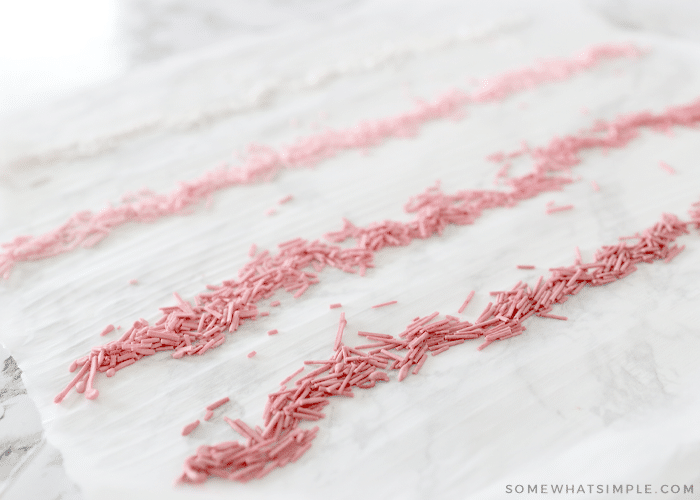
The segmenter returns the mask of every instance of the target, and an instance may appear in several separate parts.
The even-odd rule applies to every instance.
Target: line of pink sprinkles
[[[678,236],[688,233],[688,225],[695,224],[700,228],[700,203],[694,205],[691,222],[682,222],[676,216],[664,214],[659,222],[639,235],[622,239],[638,239],[637,243],[604,246],[596,252],[594,262],[553,269],[547,281],[541,277],[533,288],[521,281],[508,291],[491,292],[497,296],[496,303],[489,304],[476,322],[462,321],[454,317],[439,318],[437,312],[414,320],[398,336],[361,332],[371,343],[352,348],[342,341],[346,320],[342,312],[332,355],[326,360],[304,362],[320,367],[297,379],[289,390],[286,384],[303,371],[303,367],[284,380],[279,391],[269,394],[263,415],[264,427],[252,428],[239,419],[224,418],[228,424],[248,441],[244,444],[232,441],[198,447],[197,452],[185,460],[179,482],[201,483],[212,476],[243,482],[264,477],[273,470],[298,460],[311,446],[319,427],[308,430],[299,427],[302,421],[316,421],[326,417],[322,410],[333,396],[354,397],[353,388],[370,389],[378,382],[391,380],[385,370],[398,371],[397,381],[401,382],[411,373],[417,375],[430,353],[434,356],[466,341],[483,337],[479,351],[494,342],[521,335],[525,329],[521,324],[533,315],[560,320],[567,318],[549,313],[554,305],[563,303],[586,287],[601,286],[624,278],[637,270],[636,264],[664,259],[680,248],[673,243]]]
[[[392,117],[362,122],[355,126],[339,130],[328,130],[300,139],[278,151],[268,146],[251,144],[248,148],[248,155],[241,167],[230,167],[224,165],[207,172],[198,179],[180,182],[177,188],[167,194],[158,194],[145,189],[136,196],[126,194],[120,206],[108,206],[96,214],[88,210],[79,212],[58,228],[38,236],[22,235],[0,246],[6,251],[0,255],[0,275],[7,280],[13,267],[20,262],[44,259],[69,252],[79,247],[88,248],[103,240],[116,227],[131,222],[151,223],[162,217],[186,213],[188,209],[212,197],[214,192],[235,186],[271,181],[281,169],[313,166],[346,150],[355,149],[365,150],[382,144],[386,139],[415,136],[423,124],[438,119],[459,117],[463,113],[462,108],[468,104],[493,102],[546,83],[561,81],[610,59],[638,57],[641,53],[635,46],[628,44],[596,46],[582,52],[575,58],[540,62],[535,67],[511,71],[487,80],[481,90],[471,94],[456,90],[443,93],[432,102],[419,101],[412,110]],[[272,215],[275,209],[271,208],[264,213]]]
[[[517,154],[529,154],[535,162],[532,172],[508,180],[511,190],[506,192],[495,190],[464,190],[451,195],[445,194],[436,186],[411,199],[403,208],[416,216],[408,222],[385,221],[357,227],[345,219],[342,230],[325,235],[330,242],[339,243],[351,238],[357,240],[354,249],[298,238],[279,244],[279,252],[273,256],[266,250],[257,254],[239,273],[239,279],[226,281],[217,286],[207,285],[211,292],[195,295],[193,306],[176,295],[178,305],[161,308],[163,315],[153,326],[141,318],[116,341],[92,349],[90,353],[71,364],[72,371],[97,357],[101,360],[96,373],[83,373],[81,381],[106,372],[107,377],[145,357],[161,351],[173,350],[175,359],[188,355],[200,355],[226,342],[226,333],[233,333],[247,320],[255,320],[259,315],[256,302],[269,298],[279,289],[284,289],[298,298],[311,286],[319,282],[318,274],[306,270],[310,265],[317,273],[327,266],[363,276],[368,268],[374,267],[373,254],[387,247],[406,246],[416,239],[424,239],[441,234],[447,225],[471,225],[486,209],[509,208],[544,192],[555,191],[572,182],[570,169],[580,162],[580,152],[594,148],[622,148],[638,135],[641,127],[649,127],[664,130],[673,125],[692,127],[700,122],[700,100],[689,105],[669,108],[666,112],[657,115],[647,112],[625,115],[609,123],[597,122],[593,129],[571,136],[553,139],[547,147],[521,148]],[[63,390],[55,399],[58,404],[65,396]],[[96,398],[96,390],[85,394]],[[69,387],[82,388],[84,384],[76,384]]]

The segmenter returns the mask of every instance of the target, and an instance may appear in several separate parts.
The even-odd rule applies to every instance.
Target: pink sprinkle
[[[257,354],[256,351],[252,351],[246,355],[248,356],[246,357],[250,358],[254,357]]]
[[[136,279],[132,279],[128,281],[130,285],[134,285],[138,284],[138,280]]]
[[[520,269],[528,270],[531,269],[535,269],[535,266],[533,265],[517,265],[517,268]]]
[[[504,160],[505,159],[505,155],[504,153],[499,151],[491,154],[485,158],[489,161],[496,162],[500,162]]]
[[[292,200],[293,198],[293,196],[292,195],[288,195],[278,201],[278,204],[282,205]]]
[[[206,409],[212,411],[218,408],[224,404],[230,401],[230,397],[225,397],[207,406]]]
[[[63,400],[70,390],[75,386],[77,391],[78,384],[83,384],[82,380],[87,373],[90,367],[88,363],[84,363],[81,369],[74,379],[54,398],[54,403],[59,404]],[[78,391],[79,393],[84,391]]]
[[[476,292],[472,290],[458,311],[459,314],[463,313],[469,303],[474,296]]]
[[[106,335],[115,330],[115,327],[111,324],[110,324],[102,331],[100,335],[102,336]]]
[[[280,386],[284,386],[291,380],[296,376],[301,373],[304,369],[303,365],[302,367],[286,378],[280,382]]]
[[[265,211],[265,215],[270,216],[274,215],[276,213],[276,209],[274,208],[270,208]]]
[[[671,166],[666,163],[662,161],[659,162],[660,167],[668,173],[673,175],[674,174],[676,173],[675,168],[674,170]]]
[[[670,263],[677,255],[685,249],[685,245],[683,245],[683,246],[672,249],[664,260],[666,263]]]
[[[330,305],[330,309],[333,309],[342,307],[341,303],[335,303]]]
[[[591,183],[592,187],[594,191],[598,192],[600,189],[598,185],[595,180],[592,180]]]
[[[275,307],[280,305],[281,304],[280,301],[276,300],[270,303],[270,307]]]
[[[395,300],[393,301],[391,301],[379,304],[372,306],[372,308],[378,308],[390,305],[396,304],[398,302]]]
[[[272,329],[267,332],[268,335],[274,335],[278,333],[278,330],[276,329]]]
[[[344,331],[344,329],[347,324],[345,317],[345,313],[341,311],[339,325],[334,345],[334,351],[338,351],[342,342],[342,338]]]
[[[185,426],[182,431],[182,436],[186,436],[190,434],[200,423],[200,422],[201,421],[197,420],[195,421],[190,423]]]
[[[546,211],[547,214],[551,214],[554,213],[573,209],[575,207],[572,205],[567,205],[563,206],[554,207],[556,206],[550,206]]]
[[[389,375],[384,372],[376,371],[371,374],[369,378],[374,381],[390,381]]]
[[[207,410],[205,413],[204,419],[205,421],[209,421],[213,416],[213,411],[211,410]]]
[[[408,370],[410,369],[411,365],[410,363],[407,363],[402,366],[398,376],[398,381],[400,382],[404,380],[408,374]]]
[[[544,313],[541,313],[537,315],[541,317],[548,318],[562,320],[568,320],[568,318],[563,316],[556,315]]]
[[[257,247],[255,243],[253,243],[250,248],[248,253],[249,257],[254,257],[257,251]]]

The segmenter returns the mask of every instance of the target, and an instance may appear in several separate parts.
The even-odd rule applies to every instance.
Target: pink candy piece
[[[550,206],[546,211],[547,214],[551,214],[554,213],[573,209],[575,207],[572,205],[566,205],[564,206]]]
[[[246,355],[248,356],[246,357],[250,358],[254,357],[257,354],[256,351],[252,351]]]
[[[460,308],[459,307],[458,313],[461,314],[465,310],[469,303],[475,295],[475,291],[472,290],[469,294],[464,302]]]
[[[345,327],[347,325],[347,321],[345,319],[345,313],[341,311],[340,316],[339,325],[334,345],[334,350],[338,350],[342,343],[342,339]]]
[[[372,308],[378,308],[390,305],[396,304],[398,302],[395,300],[393,301],[391,301],[379,304],[372,306]]]
[[[389,377],[385,372],[375,371],[369,377],[370,380],[377,381],[390,381]]]
[[[669,165],[666,163],[662,161],[658,164],[660,164],[660,167],[668,173],[672,175],[676,173],[675,169],[674,169]]]
[[[186,436],[190,434],[198,425],[199,427],[200,421],[198,420],[195,421],[188,424],[183,428],[181,432],[182,436]]]
[[[230,397],[225,397],[207,406],[206,409],[212,411],[218,408],[224,404],[230,401]]]
[[[334,303],[329,306],[330,309],[333,309],[342,307],[343,306],[339,303]]]
[[[105,328],[100,334],[102,336],[106,335],[110,333],[115,330],[115,327],[111,324],[106,327]]]

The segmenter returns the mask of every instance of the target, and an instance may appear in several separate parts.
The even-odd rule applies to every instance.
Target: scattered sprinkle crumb
[[[662,161],[660,161],[659,164],[661,168],[671,175],[676,174],[676,171],[671,166],[666,163]]]
[[[396,304],[398,302],[395,300],[393,301],[391,301],[379,304],[372,306],[372,308],[378,308],[390,305]]]
[[[574,208],[574,205],[566,205],[564,206],[549,206],[546,211],[547,214],[552,214],[558,212],[570,210]]]
[[[197,420],[193,422],[186,425],[182,430],[182,436],[186,436],[190,434],[200,423],[200,422],[201,421]]]

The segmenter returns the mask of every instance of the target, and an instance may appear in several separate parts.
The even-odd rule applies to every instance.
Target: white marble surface
[[[338,3],[327,20],[282,13],[273,29],[224,34],[216,43],[179,41],[163,60],[132,62],[121,76],[46,105],[1,116],[0,240],[53,227],[77,210],[98,208],[144,186],[163,191],[212,167],[252,141],[279,145],[324,126],[345,126],[408,109],[412,97],[423,97],[547,57],[568,56],[593,43],[630,41],[651,49],[643,59],[614,61],[567,81],[528,91],[502,102],[471,107],[463,120],[431,123],[414,139],[394,139],[364,155],[351,151],[309,170],[287,171],[272,183],[224,191],[192,215],[121,228],[95,248],[20,267],[0,288],[0,338],[19,365],[28,396],[36,403],[45,434],[34,424],[35,437],[60,451],[70,483],[38,465],[32,485],[58,485],[54,493],[33,493],[16,480],[11,498],[52,498],[62,493],[89,498],[354,498],[505,498],[506,485],[541,483],[691,485],[700,492],[699,368],[697,233],[682,240],[688,249],[670,264],[646,265],[622,282],[582,293],[559,308],[570,321],[531,319],[526,334],[479,352],[471,342],[428,360],[420,375],[332,403],[313,447],[302,459],[260,481],[244,485],[213,480],[200,487],[172,487],[181,463],[198,445],[235,437],[219,415],[184,439],[178,432],[213,400],[228,394],[233,401],[224,414],[257,423],[266,395],[305,359],[328,355],[339,316],[327,304],[342,301],[350,332],[366,329],[397,334],[416,314],[454,313],[472,288],[478,293],[465,315],[473,318],[488,301],[488,293],[571,261],[576,244],[588,259],[596,248],[652,224],[665,210],[681,215],[700,195],[700,142],[697,130],[677,130],[673,137],[647,131],[622,151],[587,153],[576,172],[583,179],[564,191],[531,200],[514,209],[485,214],[474,226],[449,228],[443,237],[379,253],[376,268],[364,278],[324,270],[321,283],[298,300],[282,294],[282,306],[201,358],[179,360],[157,355],[98,383],[101,395],[94,403],[72,395],[59,407],[51,399],[69,381],[68,363],[102,340],[98,334],[108,322],[126,326],[140,317],[155,319],[158,306],[171,305],[173,290],[187,298],[237,273],[252,242],[266,249],[294,236],[313,238],[339,227],[342,216],[360,224],[387,218],[405,220],[402,203],[440,178],[446,190],[490,186],[497,167],[483,159],[490,152],[517,148],[523,139],[534,145],[621,113],[685,103],[699,96],[700,48],[681,22],[694,18],[692,4],[669,3],[667,24],[656,23],[657,4],[647,2],[647,17],[616,2],[489,3]],[[577,209],[552,216],[543,215],[547,200],[574,204]],[[262,213],[287,193],[296,197],[270,218]],[[369,310],[372,303],[399,300],[391,309]],[[662,159],[679,172],[671,177],[657,166]],[[518,271],[516,264],[536,264],[537,271]],[[589,181],[596,180],[602,191],[593,193]]]

